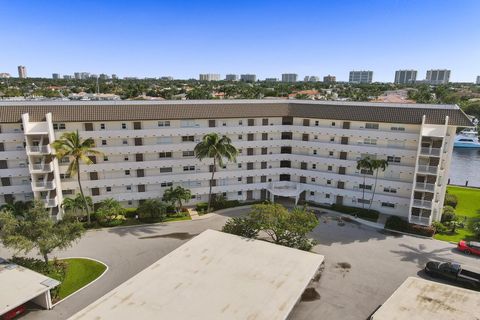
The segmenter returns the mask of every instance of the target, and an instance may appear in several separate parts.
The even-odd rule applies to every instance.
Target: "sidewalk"
[[[308,206],[308,209],[333,214],[346,218],[351,219],[351,220],[356,222],[373,228],[380,229],[384,229],[384,224],[386,223],[382,220],[386,220],[387,219],[383,217],[381,217],[385,215],[380,215],[378,222],[373,222],[366,220],[354,217],[354,216],[346,214],[336,211],[328,209],[326,209],[318,207]]]

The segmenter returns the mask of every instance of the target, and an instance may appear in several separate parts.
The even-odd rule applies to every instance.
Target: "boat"
[[[460,132],[460,133],[456,135],[454,142],[454,147],[457,148],[480,148],[480,144],[478,136],[478,132],[477,130],[473,128],[468,128],[470,129],[465,129]]]

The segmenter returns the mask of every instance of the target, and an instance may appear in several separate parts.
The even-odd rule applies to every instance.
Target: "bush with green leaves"
[[[448,229],[444,224],[439,221],[434,221],[432,224],[432,225],[435,229],[435,233],[439,233],[440,234],[446,233]]]
[[[196,211],[200,213],[204,213],[207,212],[208,207],[208,203],[206,202],[200,202],[196,204]]]
[[[111,198],[103,200],[104,201],[100,202],[97,210],[95,213],[96,218],[100,225],[108,227],[121,225],[126,220],[125,215],[125,210],[118,201]]]
[[[167,205],[161,201],[153,199],[149,199],[141,203],[137,210],[137,212],[141,221],[158,221],[158,222],[166,220],[166,215]]]
[[[480,240],[480,221],[476,221],[476,222],[471,223],[470,228],[474,233],[477,240]]]
[[[442,212],[441,222],[444,224],[457,219],[456,215],[455,210],[452,206],[444,206]]]
[[[455,195],[446,193],[444,202],[444,206],[449,206],[453,208],[456,208],[458,201],[457,196]]]
[[[247,217],[235,217],[230,219],[229,219],[223,227],[222,230],[224,232],[240,236],[248,238],[256,238],[259,231],[259,227],[257,223],[251,219]]]

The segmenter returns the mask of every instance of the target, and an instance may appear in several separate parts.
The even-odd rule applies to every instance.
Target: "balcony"
[[[31,173],[46,173],[51,172],[53,171],[53,167],[52,163],[48,163],[46,164],[30,164],[30,169]]]
[[[58,206],[58,199],[56,198],[52,198],[54,199],[48,199],[43,201],[45,206],[45,207],[50,208]]]
[[[41,154],[39,155],[47,154],[51,154],[51,147],[48,145],[44,146],[27,146],[26,149],[28,154]]]
[[[415,199],[413,201],[413,206],[418,208],[431,209],[432,207],[432,201],[427,200]]]
[[[32,190],[35,191],[46,191],[55,189],[55,185],[54,181],[49,181],[45,182],[41,181],[35,181],[33,182],[32,183]]]
[[[273,194],[278,196],[291,197],[295,197],[299,195],[304,189],[302,188],[302,184],[300,183],[288,181],[280,181],[276,182],[272,182],[270,185],[268,190]]]
[[[428,191],[433,192],[435,188],[435,184],[421,182],[417,182],[415,185],[415,189],[417,190]]]
[[[430,174],[436,175],[438,171],[438,166],[420,165],[419,165],[417,169],[417,173],[421,173]]]
[[[409,222],[412,223],[422,225],[430,225],[431,223],[431,215],[430,217],[416,216],[412,215],[410,218]]]
[[[422,155],[435,156],[440,156],[440,148],[422,147],[420,151],[421,156]]]

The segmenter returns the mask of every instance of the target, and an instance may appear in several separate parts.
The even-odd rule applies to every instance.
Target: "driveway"
[[[480,259],[456,253],[453,245],[435,240],[390,234],[355,223],[347,223],[343,226],[338,225],[334,215],[328,214],[320,216],[320,224],[311,235],[320,243],[312,250],[326,257],[326,266],[317,288],[320,298],[313,301],[302,301],[294,308],[291,319],[306,319],[365,319],[392,294],[395,289],[409,276],[423,276],[419,272],[427,260],[454,260],[467,265],[479,264]],[[100,280],[58,305],[52,311],[36,311],[30,313],[22,319],[65,319],[119,285],[176,248],[197,234],[207,229],[220,229],[228,217],[244,215],[249,209],[244,207],[226,210],[203,220],[175,222],[156,225],[89,231],[79,243],[67,251],[58,253],[58,257],[82,256],[95,258],[106,263],[110,269]],[[10,257],[6,251],[0,247],[0,256]]]

